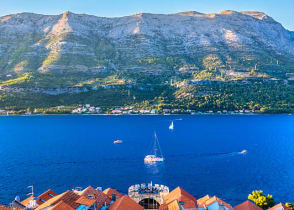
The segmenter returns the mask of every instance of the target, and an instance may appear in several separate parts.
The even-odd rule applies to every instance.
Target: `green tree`
[[[258,206],[264,209],[267,209],[274,206],[275,204],[275,202],[272,196],[268,194],[267,196],[264,195],[262,190],[258,191],[258,190],[254,191],[250,194],[248,195],[248,199],[252,201]]]
[[[285,206],[292,210],[294,210],[294,203],[286,203]]]
[[[261,107],[260,110],[260,112],[264,112],[263,113],[269,110],[267,109],[269,108],[263,107]]]
[[[26,110],[27,113],[32,112],[31,106],[30,108],[29,106]]]

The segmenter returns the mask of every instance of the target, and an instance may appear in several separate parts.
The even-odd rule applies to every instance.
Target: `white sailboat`
[[[158,139],[156,133],[154,133],[154,137],[155,139],[153,147],[153,153],[155,154],[147,155],[145,156],[144,161],[147,164],[153,164],[157,162],[163,162],[164,160],[160,147]]]
[[[174,125],[173,120],[169,127],[169,130],[173,130],[174,129]]]

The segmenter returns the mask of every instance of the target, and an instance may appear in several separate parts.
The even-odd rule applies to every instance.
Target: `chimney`
[[[116,193],[113,193],[112,196],[111,200],[114,201],[116,201]]]
[[[185,201],[179,201],[180,209],[183,210],[184,210],[184,207],[183,207],[185,203],[183,202]]]

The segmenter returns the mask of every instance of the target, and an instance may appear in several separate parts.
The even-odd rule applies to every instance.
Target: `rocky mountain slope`
[[[106,18],[68,12],[58,15],[43,15],[27,13],[8,15],[0,18],[0,74],[18,74],[26,72],[40,72],[69,73],[82,72],[92,74],[103,71],[122,71],[145,72],[153,74],[158,74],[163,72],[172,73],[183,70],[194,71],[210,68],[225,69],[243,71],[256,65],[265,71],[276,69],[291,72],[294,68],[294,33],[285,29],[282,25],[263,13],[259,12],[244,12],[226,11],[216,14],[204,14],[191,11],[168,15],[143,13],[119,18]]]
[[[258,12],[244,12],[226,11],[216,14],[204,14],[191,11],[167,15],[146,13],[117,18],[106,18],[68,12],[58,15],[46,15],[23,13],[0,17],[0,115],[2,109],[23,113],[28,108],[42,108],[42,113],[61,113],[60,106],[77,107],[81,104],[91,104],[99,106],[106,112],[110,112],[114,107],[131,106],[137,109],[157,109],[160,113],[164,108],[193,109],[197,111],[241,110],[245,109],[279,113],[294,113],[294,32],[286,30],[282,25],[264,13]]]

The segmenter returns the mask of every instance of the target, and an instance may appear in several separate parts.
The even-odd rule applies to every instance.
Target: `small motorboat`
[[[112,142],[115,144],[122,144],[124,142],[121,140],[116,140]]]
[[[247,150],[242,150],[242,151],[238,153],[242,154],[246,154],[247,152]]]

